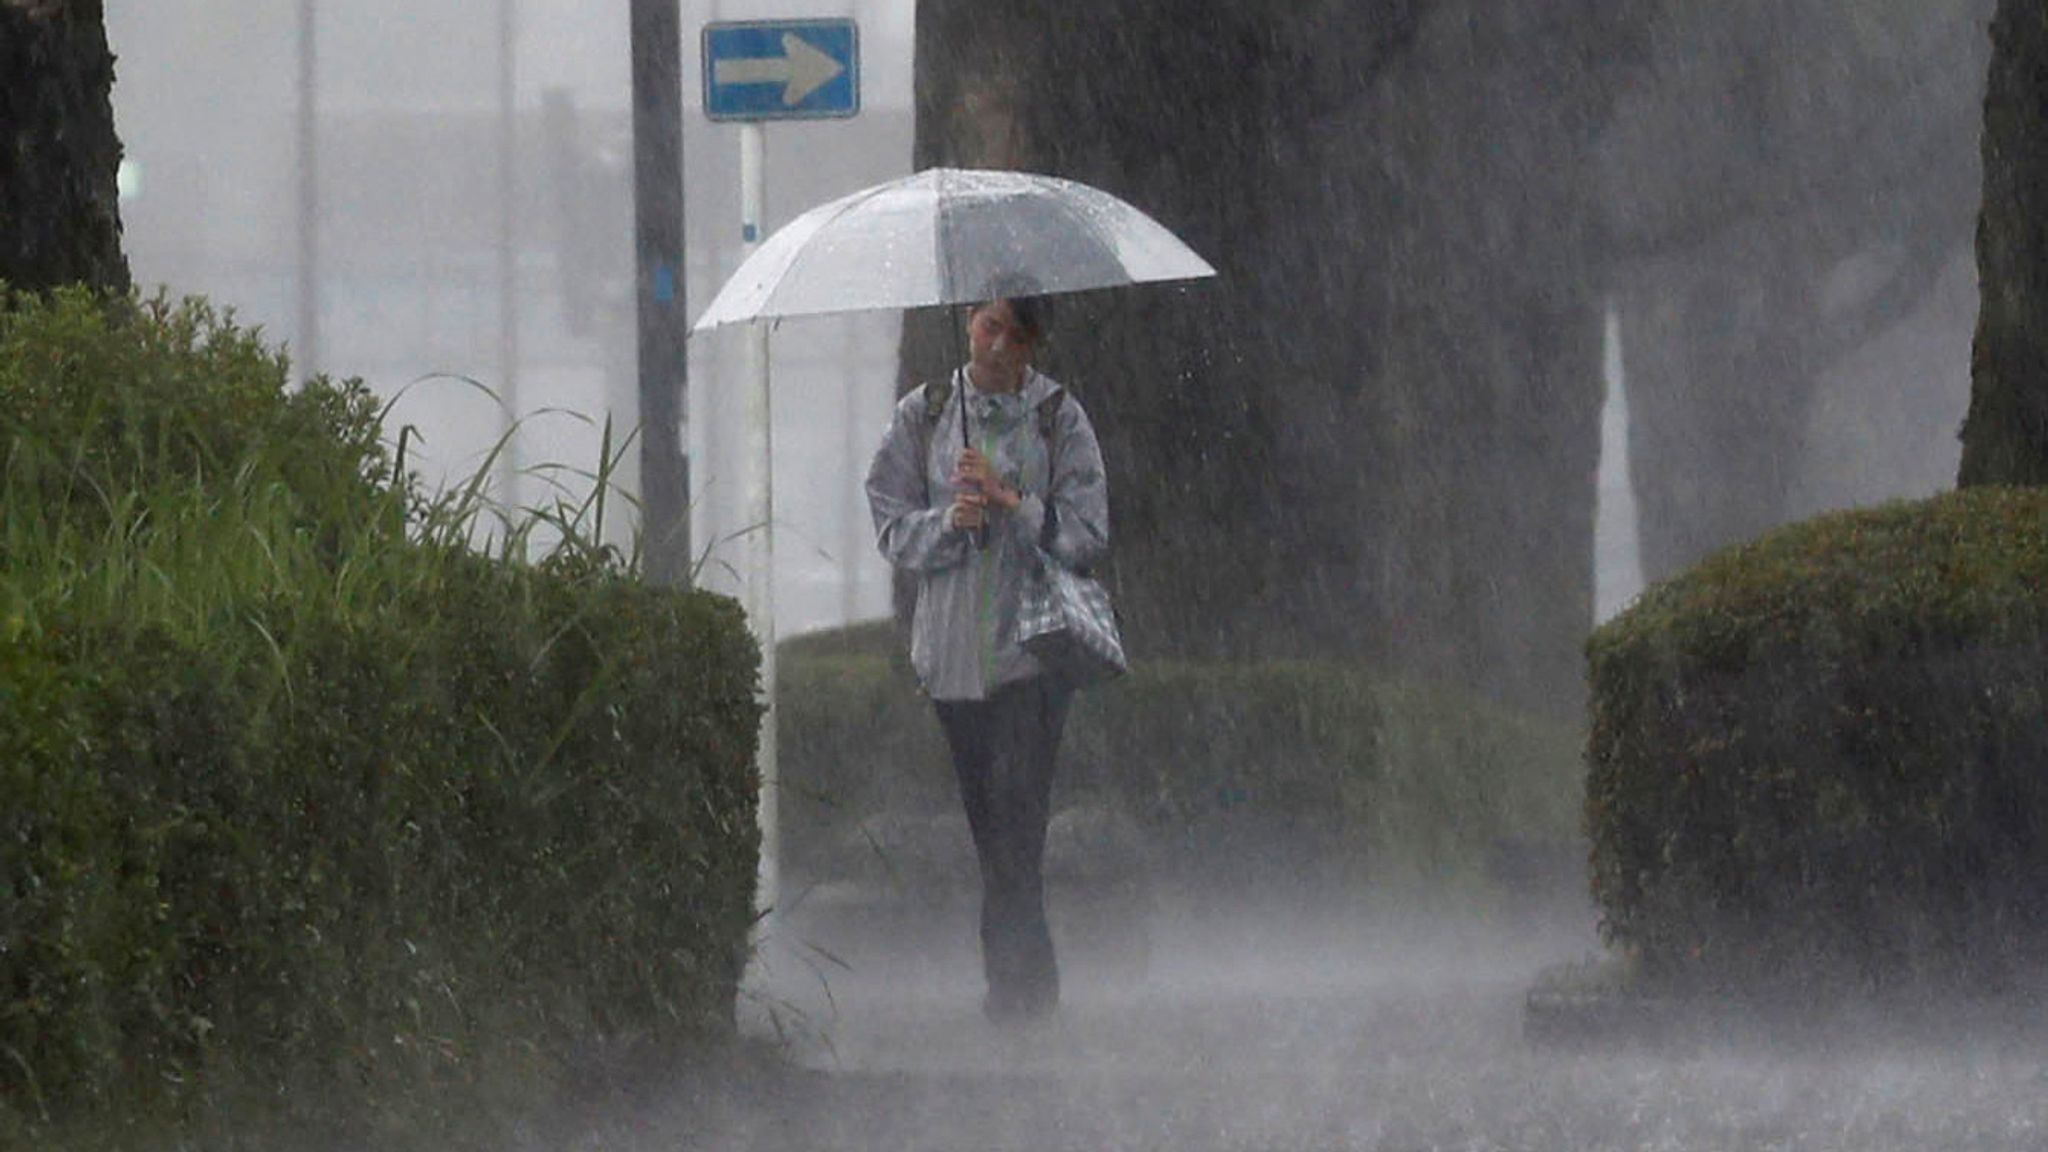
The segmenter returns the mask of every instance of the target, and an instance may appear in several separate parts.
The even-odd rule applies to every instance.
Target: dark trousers
[[[1042,676],[1004,686],[984,701],[936,701],[937,714],[948,740],[964,806],[977,853],[983,885],[980,933],[991,1015],[1031,1015],[1050,1010],[1059,1000],[1058,972],[1045,909],[1043,863],[1057,751],[1072,692]]]

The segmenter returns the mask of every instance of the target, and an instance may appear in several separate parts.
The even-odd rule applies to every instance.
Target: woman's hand
[[[968,447],[960,456],[954,475],[954,483],[977,494],[984,505],[991,505],[1004,511],[1014,511],[1021,501],[1021,494],[1001,481],[996,475],[988,458],[977,450]]]
[[[977,531],[984,527],[987,517],[985,508],[986,500],[979,492],[971,489],[964,489],[957,493],[949,510],[948,523],[951,528],[969,531]]]

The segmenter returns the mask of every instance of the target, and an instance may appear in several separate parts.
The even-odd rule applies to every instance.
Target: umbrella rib
[[[888,192],[887,185],[882,185],[859,190],[844,197],[839,201],[819,206],[803,214],[768,237],[755,249],[756,253],[811,213],[823,213],[812,233],[820,232],[828,225],[869,200]],[[793,269],[806,258],[807,252],[801,248],[790,257],[790,261],[774,279],[774,285],[764,287],[760,305],[764,306],[775,296],[782,282],[787,281]],[[720,302],[714,298],[713,309]],[[697,323],[704,323],[701,316]]]
[[[936,170],[933,180],[934,210],[934,251],[939,274],[939,295],[941,303],[957,302],[958,289],[951,244],[951,218],[947,210],[947,185],[950,175],[949,170],[941,168]]]
[[[1126,266],[1114,229],[1101,228],[1095,215],[1082,210],[1080,205],[1065,198],[1050,201],[1054,208],[1080,231],[1089,236],[1109,257],[1120,270]]]
[[[863,189],[844,197],[839,201],[814,210],[822,213],[812,231],[813,236],[825,233],[834,223],[863,205],[888,193],[891,189],[886,185]],[[811,257],[812,252],[808,245],[794,253],[778,280],[777,289],[771,289],[768,295],[772,298],[782,282],[795,281],[797,269]]]

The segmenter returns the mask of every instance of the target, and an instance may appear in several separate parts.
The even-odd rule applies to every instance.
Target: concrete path
[[[864,1150],[1202,1150],[1649,1149],[2035,1150],[2048,1148],[2048,1049],[2018,1041],[1881,1042],[1839,1038],[1786,1050],[1752,1043],[1678,1051],[1626,1046],[1572,1052],[1533,1047],[1521,1037],[1521,998],[1537,971],[1595,949],[1588,923],[1510,931],[1479,925],[1338,930],[1246,918],[1153,929],[1149,964],[1069,950],[1066,1005],[1055,1022],[1004,1031],[982,1021],[962,909],[942,910],[919,938],[883,922],[845,968],[785,952],[757,977],[746,1018],[752,1031],[780,1029],[799,1068],[672,1101],[603,1147]]]

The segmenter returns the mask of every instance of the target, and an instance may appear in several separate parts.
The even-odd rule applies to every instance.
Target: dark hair
[[[1049,330],[1052,317],[1052,302],[1050,297],[1041,294],[1042,288],[1038,281],[1025,274],[1009,273],[996,276],[989,281],[983,300],[973,306],[971,313],[999,300],[1008,302],[1018,326],[1036,343],[1043,341]]]

